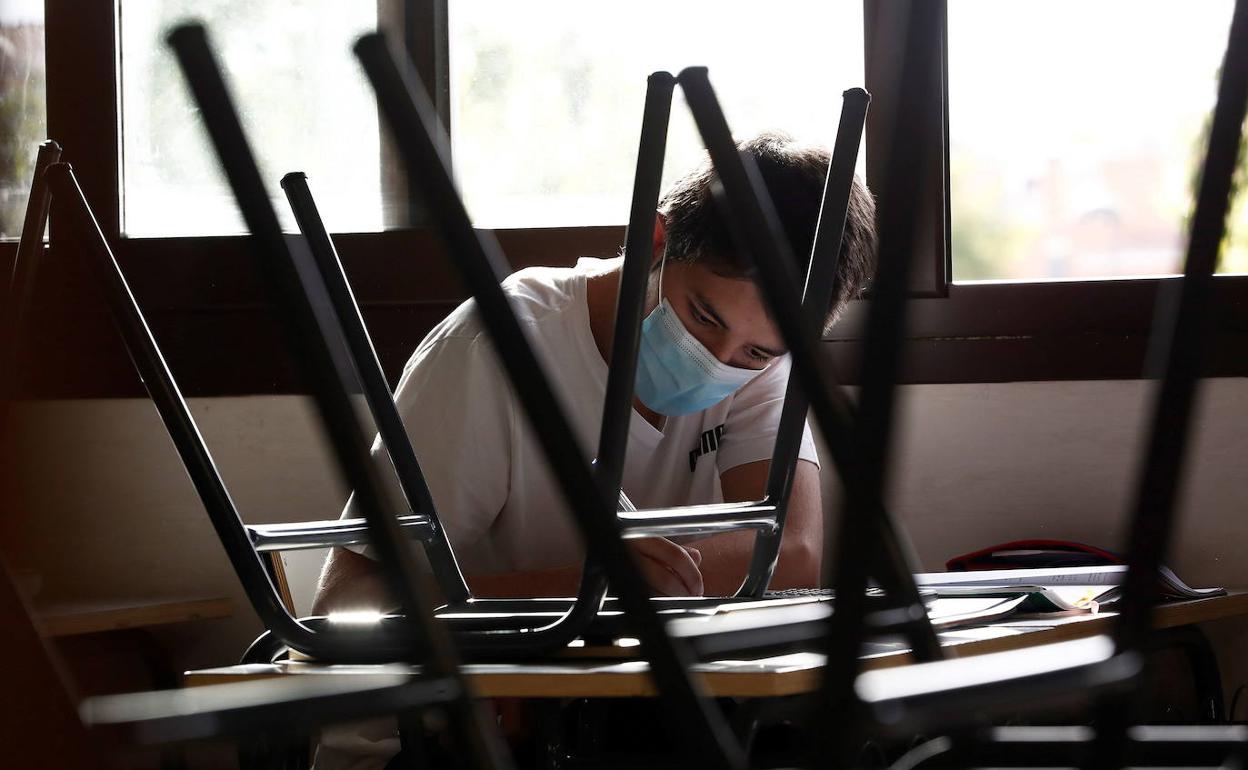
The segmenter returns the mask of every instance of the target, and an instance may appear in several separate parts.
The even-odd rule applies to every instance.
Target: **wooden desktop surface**
[[[657,694],[643,660],[595,661],[573,659],[566,662],[467,664],[464,669],[478,697],[564,698],[648,697]],[[950,657],[964,657],[1086,637],[1110,631],[1116,613],[1104,612],[1096,614],[1053,614],[1012,617],[996,623],[941,632],[941,641]],[[695,666],[708,693],[720,697],[778,697],[810,692],[818,686],[824,657],[815,653],[795,653],[781,656],[708,662]],[[293,661],[274,664],[248,664],[186,672],[184,684],[194,686],[296,675],[330,676],[379,671],[376,665],[329,665],[306,661]],[[1159,605],[1154,612],[1155,628],[1179,627],[1248,614],[1248,591],[1234,591],[1225,596]],[[868,648],[863,668],[879,668],[907,664],[913,660],[904,644],[874,643]],[[406,664],[388,664],[383,670],[410,669]]]
[[[187,599],[153,599],[90,601],[36,604],[34,613],[43,632],[50,637],[64,637],[95,633],[142,628],[197,620],[229,617],[233,612],[232,602],[226,598],[191,598]]]

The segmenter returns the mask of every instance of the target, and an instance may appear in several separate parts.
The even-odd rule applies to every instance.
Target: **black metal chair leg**
[[[1207,636],[1197,626],[1182,626],[1162,630],[1157,636],[1155,649],[1174,649],[1182,652],[1186,659],[1193,679],[1201,722],[1207,724],[1225,724],[1227,719],[1221,673],[1216,653]]]

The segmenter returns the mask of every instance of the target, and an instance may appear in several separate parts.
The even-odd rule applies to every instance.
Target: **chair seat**
[[[751,529],[773,534],[778,528],[778,506],[773,503],[722,503],[635,511],[623,510],[616,513],[625,538],[653,537],[692,537],[707,536],[724,532]]]
[[[697,659],[709,659],[729,653],[779,654],[808,649],[823,637],[831,610],[831,595],[755,599],[732,597],[656,597],[652,599],[660,616],[666,620],[669,632],[686,640]],[[476,661],[505,660],[534,656],[531,650],[509,649],[498,632],[515,632],[547,626],[559,620],[576,601],[571,598],[538,598],[534,599],[473,599],[463,605],[441,607],[436,615],[451,628],[466,658]],[[314,632],[349,631],[362,635],[354,657],[333,659],[337,663],[374,663],[401,660],[410,654],[411,639],[404,631],[403,615],[347,613],[300,618],[300,622]],[[610,597],[581,637],[589,646],[610,645],[617,639],[635,635],[615,597]],[[244,661],[261,662],[280,654],[284,648],[266,635],[256,641]],[[883,609],[886,596],[873,588],[869,602]]]

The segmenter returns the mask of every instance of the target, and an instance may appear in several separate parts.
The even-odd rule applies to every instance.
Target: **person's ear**
[[[652,264],[652,268],[657,267],[666,247],[667,233],[667,224],[665,216],[661,213],[656,213],[655,223],[653,237]]]

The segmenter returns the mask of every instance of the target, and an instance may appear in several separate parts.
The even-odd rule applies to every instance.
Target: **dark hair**
[[[739,150],[753,156],[774,203],[798,263],[800,273],[804,276],[808,266],[831,153],[821,146],[799,144],[782,132],[766,132],[737,144]],[[723,276],[746,278],[752,274],[751,260],[738,250],[710,192],[716,176],[708,157],[693,171],[678,181],[661,199],[658,210],[666,220],[667,259],[674,262],[701,262]],[[825,327],[831,326],[850,299],[858,295],[874,270],[876,245],[875,204],[872,196],[860,179],[854,178],[832,300]]]

